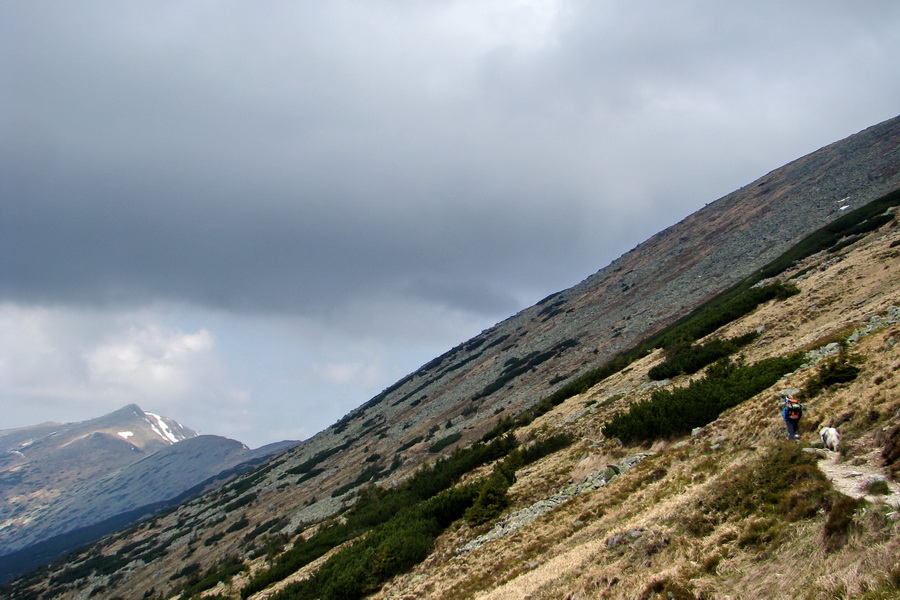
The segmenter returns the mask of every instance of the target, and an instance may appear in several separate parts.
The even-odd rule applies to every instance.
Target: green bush
[[[531,418],[543,414],[571,397],[585,392],[598,383],[627,367],[635,361],[649,353],[649,349],[642,345],[632,350],[618,355],[600,367],[589,370],[544,399],[532,413]]]
[[[467,509],[464,515],[467,523],[471,526],[477,526],[488,522],[499,516],[509,505],[509,497],[507,491],[515,480],[514,472],[510,472],[498,464],[494,468],[491,474],[480,484],[477,495],[472,506]]]
[[[472,398],[476,400],[488,396],[503,388],[509,382],[532,369],[549,360],[562,354],[570,348],[579,345],[576,340],[570,339],[559,343],[544,352],[535,351],[522,358],[513,357],[506,361],[503,370],[496,380],[489,384]]]
[[[439,461],[433,468],[421,470],[407,482],[395,489],[406,488],[404,495],[372,487],[362,491],[355,507],[346,515],[346,527],[360,527],[353,532],[358,534],[379,519],[384,518],[382,522],[372,527],[369,533],[331,557],[310,579],[289,585],[273,596],[271,600],[355,600],[376,591],[388,579],[411,568],[426,558],[431,551],[436,537],[448,526],[463,516],[472,525],[483,524],[499,516],[509,503],[507,491],[515,480],[515,470],[572,443],[572,437],[558,434],[535,443],[520,451],[511,436],[497,439],[489,445],[477,444],[467,450],[457,450],[446,461]],[[412,490],[432,490],[432,477],[446,468],[454,474],[453,480],[475,467],[504,456],[503,460],[495,465],[490,475],[479,483],[448,489],[415,503],[410,499],[418,497]],[[246,589],[241,593],[245,598],[252,594]],[[440,475],[437,480],[449,481]]]
[[[228,513],[232,512],[249,504],[256,500],[257,495],[256,491],[251,493],[247,494],[228,504],[224,507],[224,511]]]
[[[867,487],[867,492],[872,495],[886,495],[890,494],[890,489],[888,483],[884,480],[876,480],[869,483]]]
[[[760,305],[773,299],[782,300],[799,293],[799,289],[793,285],[777,281],[766,286],[743,288],[739,287],[732,291],[723,293],[671,327],[654,345],[659,348],[673,346],[681,340],[698,340],[726,325],[750,313]]]
[[[115,555],[108,556],[99,554],[86,559],[86,560],[66,568],[61,572],[50,577],[50,585],[58,585],[68,583],[85,578],[93,574],[102,575],[106,575],[114,573],[122,569],[133,560],[132,558]]]
[[[458,433],[451,434],[435,442],[428,448],[428,452],[433,453],[438,453],[445,448],[457,442],[462,438],[462,434],[457,432]]]
[[[861,239],[866,236],[862,235],[854,235],[856,236],[845,237],[841,241],[830,247],[827,251],[829,253],[836,253],[853,244]]]
[[[289,519],[285,517],[276,517],[259,525],[244,536],[244,541],[252,541],[262,534],[274,529],[279,529],[288,524]]]
[[[548,455],[567,447],[575,441],[575,437],[568,433],[560,433],[532,443],[520,450],[521,460],[523,466],[533,463]]]
[[[412,507],[420,505],[420,510],[430,510],[431,517],[441,524],[449,518],[458,519],[474,499],[474,488],[465,492],[448,491],[465,473],[505,456],[518,445],[514,436],[503,436],[486,443],[476,443],[466,449],[456,449],[449,456],[422,468],[402,484],[390,489],[371,487],[361,490],[355,504],[344,516],[344,520],[325,525],[308,539],[298,541],[292,549],[281,554],[270,567],[255,574],[241,592],[242,598],[247,598],[289,575],[337,546],[386,523]],[[291,587],[291,594],[303,594],[299,587]]]
[[[742,548],[755,547],[759,548],[772,545],[776,545],[781,541],[785,528],[784,521],[773,517],[767,517],[762,519],[753,521],[747,525],[739,537],[737,541],[738,546]]]
[[[223,561],[209,569],[204,576],[197,581],[192,582],[185,586],[182,596],[188,598],[216,586],[221,582],[227,582],[235,575],[245,570],[247,565],[235,557],[228,556]]]
[[[329,458],[331,456],[348,448],[352,443],[352,441],[348,441],[343,444],[330,449],[319,452],[311,458],[296,466],[286,471],[287,474],[305,474],[316,468],[318,464]]]
[[[302,475],[297,479],[294,485],[298,485],[308,480],[312,479],[325,472],[325,469],[321,468],[313,468]]]
[[[778,275],[797,262],[818,252],[829,249],[839,242],[842,237],[856,235],[876,229],[891,220],[892,216],[883,214],[890,208],[900,204],[900,190],[896,190],[841,217],[806,237],[774,261],[759,271],[755,279],[759,280]]]
[[[648,376],[654,380],[662,380],[685,374],[692,374],[722,358],[729,356],[756,339],[759,334],[755,332],[725,340],[712,340],[703,344],[679,343],[667,349],[667,356],[664,362],[650,369]]]
[[[249,526],[250,522],[248,518],[247,519],[246,514],[236,521],[226,529],[226,533],[231,533],[245,528]]]
[[[388,579],[411,568],[426,558],[431,551],[436,537],[450,524],[461,517],[474,500],[476,492],[473,485],[449,490],[405,510],[328,559],[311,578],[285,587],[282,591],[272,596],[272,600],[356,600],[377,590]]]
[[[505,416],[499,420],[497,424],[490,430],[484,434],[481,440],[483,442],[488,442],[511,431],[517,427],[516,419],[508,416]]]
[[[860,369],[851,363],[851,358],[843,349],[837,356],[823,362],[819,367],[815,375],[811,377],[803,389],[803,397],[812,398],[823,390],[836,385],[853,381],[858,376]]]
[[[883,214],[891,207],[900,205],[900,189],[888,194],[845,215],[810,235],[754,274],[721,293],[694,311],[627,351],[619,354],[606,363],[584,373],[546,397],[533,408],[525,411],[510,423],[516,427],[527,423],[573,396],[584,393],[603,380],[627,367],[634,361],[647,355],[652,348],[663,348],[675,345],[680,340],[697,340],[726,324],[752,311],[761,303],[771,299],[784,299],[799,292],[796,286],[779,282],[768,286],[752,287],[759,282],[778,275],[801,259],[833,246],[844,236],[857,235],[881,226],[894,217]]]
[[[424,439],[423,436],[417,436],[403,444],[398,448],[397,453],[402,452],[408,449],[422,441]]]
[[[722,326],[750,313],[761,304],[772,299],[783,299],[799,293],[799,289],[792,285],[777,282],[760,287],[750,287],[750,283],[744,283],[724,292],[685,317],[677,321],[659,333],[628,351],[618,355],[602,366],[588,371],[545,398],[527,413],[530,420],[545,413],[571,397],[585,392],[598,383],[627,367],[635,361],[649,354],[652,348],[666,348],[688,343],[706,336]],[[753,340],[742,336],[733,340],[737,344],[748,343]]]
[[[342,495],[349,491],[369,482],[377,479],[387,471],[375,465],[369,465],[352,481],[334,490],[331,495],[333,497],[337,497]]]
[[[782,497],[779,506],[780,512],[791,522],[813,517],[828,505],[833,495],[833,489],[830,483],[814,465],[803,465],[794,468],[787,473],[793,481],[791,487]]]
[[[405,515],[378,529],[328,560],[317,572],[307,585],[317,592],[309,598],[317,597],[323,600],[355,600],[377,590],[384,581],[397,574],[407,570],[425,558],[432,549],[434,539],[441,530],[436,522]],[[276,594],[275,599],[281,598]]]
[[[199,572],[202,566],[198,563],[191,563],[186,566],[179,571],[170,576],[170,580],[174,580],[183,577],[189,576]]]
[[[798,368],[802,362],[802,355],[797,354],[786,357],[767,359],[751,365],[736,364],[726,359],[711,366],[704,376],[685,387],[672,390],[659,390],[649,399],[631,406],[629,410],[613,417],[604,427],[604,435],[609,438],[618,438],[624,443],[642,442],[686,434],[696,427],[701,427],[713,421],[724,411],[750,398],[774,384],[785,374]]]

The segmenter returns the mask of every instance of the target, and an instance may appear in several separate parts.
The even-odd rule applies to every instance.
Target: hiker
[[[796,440],[800,437],[798,433],[799,422],[802,416],[803,410],[803,406],[795,399],[790,395],[785,395],[782,399],[781,412],[787,428],[787,438],[790,440]]]

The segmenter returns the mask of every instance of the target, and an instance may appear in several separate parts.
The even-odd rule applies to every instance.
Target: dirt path
[[[864,498],[870,502],[884,501],[896,508],[900,508],[900,485],[886,480],[891,493],[887,495],[870,495],[866,493],[869,484],[878,479],[886,479],[883,469],[877,466],[880,457],[877,449],[850,463],[839,462],[842,456],[837,452],[821,449],[816,451],[824,458],[819,462],[819,467],[826,475],[838,491],[846,495],[856,498]]]

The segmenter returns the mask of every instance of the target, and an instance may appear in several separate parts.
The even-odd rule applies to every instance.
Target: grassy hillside
[[[643,598],[891,598],[900,596],[900,526],[897,519],[900,490],[890,477],[900,469],[900,233],[895,216],[896,195],[878,211],[858,213],[842,225],[842,233],[778,263],[776,282],[758,276],[700,307],[693,314],[512,417],[499,419],[479,443],[438,454],[460,440],[445,434],[421,445],[440,457],[390,486],[355,485],[355,502],[330,520],[287,527],[290,516],[271,506],[259,515],[256,484],[279,465],[273,464],[220,492],[220,499],[157,518],[32,576],[8,591],[9,598],[305,598]],[[786,442],[777,404],[778,391],[795,388],[807,407],[800,443]],[[190,559],[229,536],[242,535],[240,550],[204,564]],[[838,427],[844,438],[839,456],[819,449],[816,431],[824,425]],[[165,556],[178,568],[165,578],[141,576],[141,564]],[[289,469],[292,477],[316,477],[324,456]],[[391,457],[369,455],[368,470],[393,471]],[[653,377],[666,365],[668,378]]]
[[[632,444],[604,436],[623,415],[669,422],[663,403],[701,385],[710,404],[729,391],[725,385],[715,392],[716,381],[731,370],[719,365],[695,375],[682,375],[658,388],[646,374],[666,359],[663,349],[643,357],[515,431],[522,440],[564,430],[582,441],[527,470],[510,489],[511,510],[520,509],[546,496],[548,490],[646,450],[654,454],[601,488],[578,496],[516,533],[458,558],[453,551],[479,532],[462,524],[448,532],[430,563],[397,580],[373,597],[460,598],[900,598],[900,545],[896,482],[872,486],[894,492],[892,497],[869,491],[870,474],[888,475],[897,469],[896,447],[900,442],[900,260],[900,233],[895,222],[836,252],[820,252],[797,263],[783,274],[800,290],[798,294],[766,304],[713,332],[708,339],[725,339],[751,331],[762,330],[735,361],[744,366],[811,351],[801,367],[786,369],[777,380],[731,407],[692,433],[674,430],[650,435],[648,426]],[[808,407],[799,444],[786,442],[777,407],[777,391],[788,388],[802,389]],[[817,455],[817,430],[822,425],[837,426],[844,436],[840,457]],[[858,369],[853,378],[829,379],[836,368],[847,363]],[[824,359],[823,347],[835,351]]]

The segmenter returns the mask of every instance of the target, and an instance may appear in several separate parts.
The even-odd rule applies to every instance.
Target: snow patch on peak
[[[168,424],[158,415],[144,411],[144,414],[148,417],[147,421],[150,423],[152,430],[164,439],[174,444],[179,441],[178,437],[170,430]]]
[[[126,439],[126,440],[134,435],[134,433],[130,431],[121,431],[123,432],[118,432],[118,435],[124,439]]]

